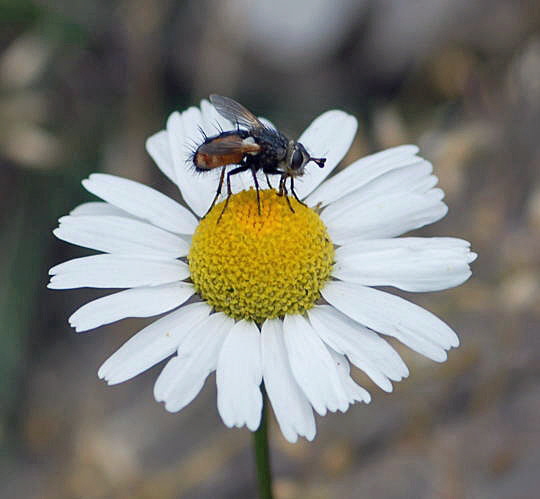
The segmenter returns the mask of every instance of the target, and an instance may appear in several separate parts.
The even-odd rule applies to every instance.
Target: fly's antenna
[[[320,167],[318,168],[323,168],[325,166],[326,158],[316,158],[310,157],[308,161],[312,161],[318,165]]]

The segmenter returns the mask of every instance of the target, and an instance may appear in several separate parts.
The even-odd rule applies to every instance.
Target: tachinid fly
[[[303,204],[298,198],[294,189],[294,178],[303,175],[306,163],[312,161],[322,168],[325,164],[326,158],[312,158],[301,143],[289,139],[279,131],[262,123],[256,116],[239,103],[227,97],[211,94],[210,100],[219,114],[236,125],[236,129],[205,138],[204,142],[193,153],[193,162],[197,171],[203,172],[222,167],[221,174],[216,194],[206,214],[213,208],[221,192],[226,174],[227,198],[219,218],[218,223],[228,204],[229,198],[232,193],[230,176],[251,170],[256,190],[259,214],[261,213],[260,205],[259,186],[256,174],[261,169],[265,175],[270,188],[271,186],[267,175],[280,175],[278,196],[284,195],[290,209],[294,212],[287,194],[286,180],[290,178],[290,190],[297,201]],[[227,165],[238,165],[237,167],[225,173]]]

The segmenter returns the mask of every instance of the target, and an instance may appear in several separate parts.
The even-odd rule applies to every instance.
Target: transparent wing
[[[210,97],[210,101],[221,115],[232,123],[237,123],[250,129],[259,128],[263,128],[264,126],[255,115],[254,115],[242,105],[230,98],[213,94]]]

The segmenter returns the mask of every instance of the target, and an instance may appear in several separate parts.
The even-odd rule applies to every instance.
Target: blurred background
[[[458,236],[470,240],[479,255],[472,280],[458,289],[427,295],[406,296],[439,315],[459,333],[463,345],[441,366],[400,348],[412,374],[389,395],[370,386],[373,403],[319,419],[316,442],[290,445],[274,430],[271,441],[277,498],[534,498],[540,488],[539,282],[540,243],[540,7],[537,0],[387,0],[161,1],[1,0],[0,5],[0,378],[1,498],[235,498],[256,496],[249,431],[225,429],[217,414],[213,377],[199,397],[179,414],[169,414],[153,400],[152,387],[160,366],[122,385],[108,387],[96,378],[97,367],[146,321],[129,320],[77,336],[66,323],[73,310],[96,295],[93,290],[51,291],[46,289],[48,267],[86,252],[55,240],[51,233],[58,217],[90,198],[79,182],[92,171],[105,171],[148,183],[177,198],[177,192],[159,172],[143,149],[146,137],[163,127],[168,114],[196,103],[211,92],[231,96],[296,137],[318,113],[338,107],[358,116],[361,127],[348,159],[403,143],[419,143],[423,156],[433,162],[450,209],[447,218],[417,234]]]

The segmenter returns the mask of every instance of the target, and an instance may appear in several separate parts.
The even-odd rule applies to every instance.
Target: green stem
[[[255,452],[257,475],[260,499],[273,499],[272,488],[272,481],[269,450],[268,439],[267,412],[267,407],[268,403],[265,390],[263,386],[263,406],[260,426],[256,432],[254,432],[254,440]]]

